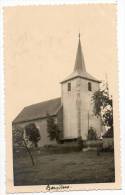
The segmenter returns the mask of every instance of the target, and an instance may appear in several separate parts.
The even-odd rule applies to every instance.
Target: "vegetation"
[[[31,123],[25,126],[25,128],[26,136],[30,142],[31,141],[34,145],[36,147],[38,147],[38,142],[41,138],[39,131],[39,130],[34,123]]]
[[[46,145],[42,148],[41,149],[40,151],[43,153],[44,152],[45,154],[45,152],[49,154],[61,154],[74,152],[78,152],[82,149],[78,143],[69,143],[71,144],[67,143],[68,144],[64,143],[66,144],[51,144],[53,145],[49,144],[51,145]]]
[[[94,127],[90,127],[90,129],[88,131],[88,135],[87,139],[90,140],[96,140],[97,138],[97,134],[95,129],[92,128]]]
[[[60,131],[57,124],[55,122],[53,117],[48,114],[47,115],[47,126],[48,136],[50,139],[51,140],[55,140],[55,138],[57,142],[59,142],[60,132]]]
[[[94,113],[97,117],[100,116],[104,125],[113,132],[113,109],[112,96],[109,95],[109,92],[107,83],[102,83],[102,87],[97,91],[94,93],[92,99],[94,103]],[[113,133],[112,134],[113,136]]]
[[[13,153],[14,151],[13,155],[16,156],[17,149],[19,149],[20,152],[21,150],[21,148],[25,148],[28,153],[30,158],[32,162],[33,167],[35,164],[32,154],[30,150],[27,145],[26,141],[24,137],[24,129],[23,128],[19,128],[19,127],[13,130]]]
[[[33,154],[37,162],[36,166],[32,167],[29,161],[28,155],[24,156],[20,155],[19,157],[16,156],[14,160],[14,185],[41,185],[54,184],[85,183],[99,183],[114,182],[115,178],[114,169],[114,154],[112,153],[103,153],[103,155],[97,156],[97,155],[96,151],[90,151],[86,152],[73,152],[62,154],[50,154],[52,155],[43,154],[39,155],[38,153]]]
[[[83,148],[83,141],[82,136],[78,137],[77,140],[78,146],[80,150]]]

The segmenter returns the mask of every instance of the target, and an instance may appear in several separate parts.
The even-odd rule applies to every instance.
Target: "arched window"
[[[71,83],[68,83],[68,91],[71,91]]]
[[[92,91],[92,86],[91,82],[88,82],[88,91]]]

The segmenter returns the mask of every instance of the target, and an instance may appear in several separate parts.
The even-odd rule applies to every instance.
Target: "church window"
[[[68,91],[71,91],[71,83],[68,83]]]
[[[88,82],[88,91],[92,91],[92,87],[91,82]]]

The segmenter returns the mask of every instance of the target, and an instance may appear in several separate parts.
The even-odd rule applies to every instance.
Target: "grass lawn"
[[[33,167],[30,159],[28,155],[15,157],[14,160],[14,185],[35,185],[58,184],[66,184],[89,183],[95,183],[114,182],[115,178],[114,173],[114,154],[109,152],[104,152],[99,156],[97,156],[96,151],[89,151],[87,152],[76,152],[61,154],[51,154],[51,155],[34,154],[35,162],[36,163],[34,167]]]

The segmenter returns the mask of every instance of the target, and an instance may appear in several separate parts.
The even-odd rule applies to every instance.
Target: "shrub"
[[[59,154],[57,153],[62,154],[60,153],[64,154],[62,153],[78,152],[80,151],[80,148],[77,143],[75,145],[74,143],[72,144],[68,145],[70,144],[63,144],[57,145],[59,144],[51,145],[45,145],[43,148],[45,149],[43,150],[50,154],[54,154],[52,153]]]
[[[103,138],[103,151],[108,152],[113,152],[114,150],[114,143],[113,138]]]
[[[77,143],[80,150],[83,148],[83,141],[81,136],[77,138]]]
[[[92,127],[90,127],[89,131],[88,129],[88,134],[87,139],[90,140],[96,140],[97,139],[97,135],[96,130]]]

